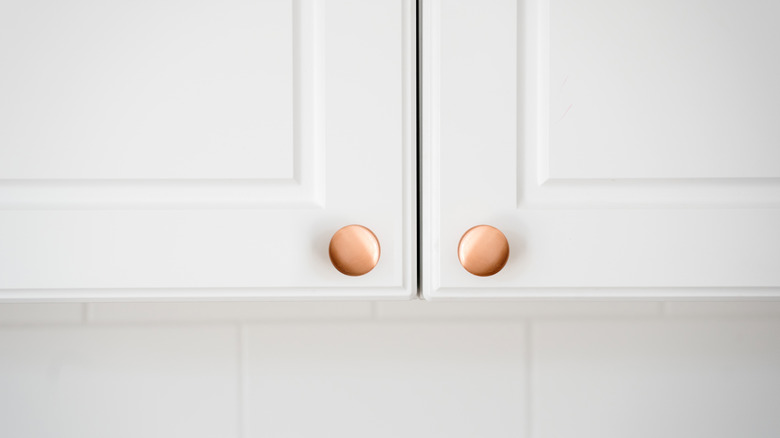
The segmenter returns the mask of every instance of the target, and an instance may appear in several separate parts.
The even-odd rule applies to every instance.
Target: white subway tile
[[[534,438],[606,438],[741,437],[762,438],[777,437],[780,427],[780,321],[732,321],[678,320],[669,319],[652,321],[611,321],[539,322],[532,326],[532,419]]]
[[[780,301],[746,301],[690,302],[673,301],[665,303],[665,314],[669,316],[776,316],[780,317]]]
[[[419,320],[442,319],[493,319],[516,318],[540,318],[582,316],[587,317],[610,316],[622,317],[641,316],[653,316],[659,314],[660,305],[656,302],[628,301],[518,301],[470,301],[466,302],[444,301],[428,301],[419,300],[406,302],[377,302],[377,317],[384,319],[415,319]]]
[[[175,303],[91,303],[90,322],[193,322],[283,320],[334,319],[369,319],[371,315],[371,302],[351,301],[305,302],[207,302]]]
[[[246,337],[246,437],[302,437],[329,436],[346,438],[383,437],[427,438],[432,437],[523,437],[525,428],[525,334],[522,323],[457,324],[453,323],[426,324],[409,322],[404,324],[382,323],[263,325],[248,327]]]
[[[237,331],[234,327],[182,328],[61,326],[57,327],[7,327],[0,329],[0,437],[66,438],[113,437],[237,437]]]
[[[0,325],[31,324],[41,324],[78,323],[82,321],[83,315],[83,304],[77,303],[2,303],[0,306]]]

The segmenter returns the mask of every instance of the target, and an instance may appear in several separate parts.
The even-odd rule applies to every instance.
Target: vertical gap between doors
[[[417,285],[418,299],[420,296],[421,291],[422,265],[421,237],[422,221],[422,111],[422,101],[421,84],[422,80],[421,63],[422,59],[421,24],[422,0],[415,0],[416,11],[415,16],[415,57],[416,61],[415,66],[415,78],[416,84],[415,88],[416,120],[416,192],[416,241]]]
[[[237,363],[237,410],[236,414],[237,428],[237,437],[242,438],[246,436],[246,393],[247,377],[246,378],[247,369],[246,325],[243,322],[239,322],[236,327]]]
[[[526,404],[525,409],[525,423],[524,428],[527,438],[533,438],[535,432],[533,422],[534,408],[533,403],[534,399],[533,386],[533,375],[534,371],[533,366],[533,338],[534,320],[530,319],[525,322],[525,353],[524,357],[526,369],[524,377],[525,383],[524,400]]]

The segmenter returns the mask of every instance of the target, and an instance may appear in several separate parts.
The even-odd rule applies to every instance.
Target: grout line
[[[92,316],[93,308],[92,303],[83,303],[82,306],[82,314],[81,323],[86,324],[93,320],[93,314]]]
[[[526,411],[526,438],[532,438],[534,432],[533,429],[533,400],[532,381],[533,373],[532,360],[533,338],[532,334],[533,326],[533,321],[527,321],[525,324],[525,359],[526,371],[525,375],[526,383],[525,393]]]
[[[658,303],[658,307],[657,311],[659,316],[664,317],[668,316],[667,303],[666,301],[662,301]]]
[[[247,382],[246,373],[246,355],[247,351],[246,344],[246,328],[244,323],[238,323],[236,327],[237,329],[237,410],[236,414],[237,424],[237,434],[238,438],[243,438],[245,435],[245,425],[246,393],[245,386]]]
[[[375,321],[379,319],[379,315],[378,305],[376,301],[371,301],[370,304],[370,320],[371,320]]]

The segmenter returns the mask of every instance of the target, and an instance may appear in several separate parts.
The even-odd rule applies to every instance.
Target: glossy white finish
[[[84,327],[50,326],[1,328],[0,336],[0,435],[12,437],[138,437],[187,436],[192,437],[237,436],[235,416],[238,403],[236,329],[229,327],[149,327],[131,327]]]
[[[780,41],[779,4],[759,1],[662,1],[488,0],[483,2],[431,0],[422,3],[422,115],[423,123],[422,188],[422,286],[424,298],[630,298],[780,297],[780,132],[778,128],[780,89],[771,85],[780,70],[775,48]],[[498,227],[510,241],[510,259],[506,267],[494,277],[480,278],[468,274],[457,262],[457,241],[465,230],[482,223]]]
[[[405,325],[368,323],[352,324],[304,324],[273,327],[266,325],[248,327],[245,334],[246,342],[245,398],[246,402],[245,437],[306,437],[324,433],[345,437],[472,437],[476,436],[507,437],[523,436],[525,423],[525,334],[524,325],[510,322],[473,325],[459,323],[429,324],[425,322]]]
[[[532,410],[534,417],[531,436],[541,438],[576,437],[730,437],[737,436],[774,437],[780,429],[780,419],[776,414],[780,397],[780,320],[700,321],[628,321],[552,322],[536,324],[533,331],[532,388]]]
[[[416,293],[415,132],[415,8],[412,0],[383,0],[368,2],[296,0],[205,2],[57,2],[38,0],[0,3],[0,115],[4,128],[0,132],[0,300],[76,300],[313,298],[407,298]],[[350,279],[332,268],[326,250],[333,231],[353,222],[372,228],[382,244],[382,259],[369,275]]]

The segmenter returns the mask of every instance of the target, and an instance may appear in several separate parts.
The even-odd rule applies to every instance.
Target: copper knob
[[[485,277],[496,274],[506,265],[509,255],[509,244],[504,234],[494,227],[487,225],[478,225],[466,231],[460,240],[458,247],[458,258],[463,267],[473,275]]]
[[[348,225],[338,230],[331,239],[329,247],[329,256],[332,263],[339,272],[349,276],[361,276],[371,271],[377,264],[380,257],[380,247],[378,239],[370,229],[360,225]]]

